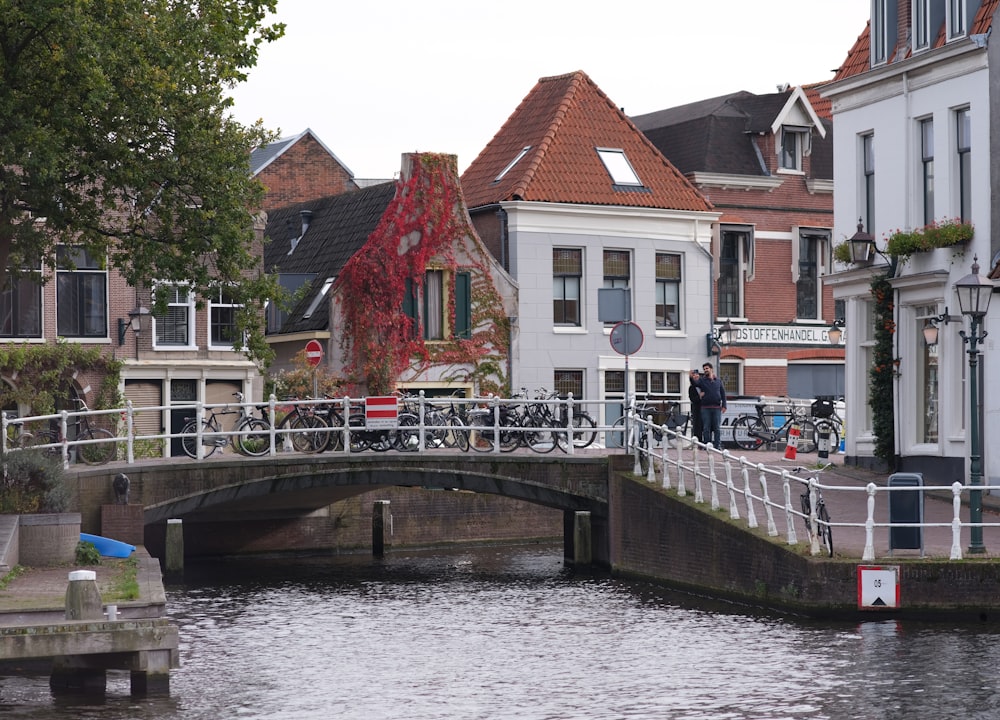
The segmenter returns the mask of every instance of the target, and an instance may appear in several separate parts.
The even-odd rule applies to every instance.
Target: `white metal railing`
[[[726,505],[732,520],[745,519],[748,527],[758,528],[757,511],[762,512],[769,536],[779,535],[777,519],[782,519],[788,544],[797,544],[796,525],[807,517],[793,505],[793,492],[810,488],[830,495],[848,493],[859,497],[850,507],[866,508],[862,518],[839,518],[830,522],[830,528],[863,528],[866,540],[861,560],[874,560],[874,530],[893,528],[948,528],[951,533],[950,559],[962,559],[960,535],[964,527],[996,528],[1000,522],[967,523],[961,519],[962,499],[972,488],[957,482],[947,486],[889,487],[868,483],[861,487],[823,484],[819,472],[803,478],[784,468],[773,468],[702,444],[673,430],[627,410],[629,430],[601,420],[609,406],[621,410],[622,400],[576,402],[573,397],[540,399],[484,397],[476,398],[449,397],[429,398],[421,395],[399,399],[401,414],[416,422],[411,425],[391,424],[385,431],[410,433],[407,451],[426,452],[441,449],[434,436],[441,431],[480,433],[484,452],[499,453],[513,450],[504,443],[505,435],[522,436],[537,432],[539,427],[505,424],[506,413],[525,413],[528,406],[547,406],[559,423],[544,429],[551,439],[553,431],[576,441],[557,443],[562,452],[579,452],[580,439],[594,433],[596,438],[589,448],[617,450],[611,438],[618,438],[634,458],[633,473],[686,496],[692,483],[695,502],[703,503],[706,482],[713,510]],[[367,429],[349,424],[352,415],[362,415],[364,398],[335,398],[279,400],[272,395],[266,403],[187,403],[135,408],[130,401],[125,407],[98,411],[85,410],[30,417],[3,417],[0,444],[4,453],[17,448],[32,427],[43,426],[47,441],[32,446],[57,452],[67,468],[83,445],[114,444],[113,460],[135,463],[137,443],[153,444],[159,449],[153,457],[168,457],[170,439],[193,439],[200,460],[206,449],[247,436],[267,437],[265,457],[295,450],[289,438],[302,430],[282,425],[280,419],[294,409],[330,415],[333,406],[345,421],[339,426],[318,427],[315,433],[340,436],[339,452],[350,452],[352,433]],[[892,492],[950,493],[953,509],[949,522],[891,523],[875,521],[876,511],[884,506],[879,498]],[[135,418],[138,413],[156,413],[163,419],[175,410],[184,410],[197,420],[194,433],[138,434]],[[266,427],[222,429],[208,428],[204,420],[214,412],[261,419]],[[83,417],[93,426],[111,427],[108,437],[70,438],[72,428],[78,428]],[[813,496],[809,540],[812,554],[820,553],[818,529],[823,522],[814,516],[816,504]],[[455,426],[441,420],[430,408],[453,405],[463,424]],[[573,425],[574,412],[585,412],[595,423],[580,428]],[[1000,487],[983,485],[974,488],[985,493]],[[554,448],[535,447],[536,452],[551,452]],[[465,421],[475,417],[475,426]]]
[[[863,528],[866,536],[861,561],[869,562],[875,560],[874,539],[876,529],[911,528],[947,528],[950,532],[950,560],[959,560],[963,558],[961,536],[963,528],[1000,528],[1000,522],[970,523],[962,519],[963,497],[971,491],[1000,491],[1000,486],[980,485],[973,487],[956,482],[949,485],[883,486],[870,482],[863,485],[828,485],[821,482],[822,470],[805,468],[807,477],[801,477],[786,468],[769,467],[701,443],[642,417],[635,419],[640,432],[648,435],[644,444],[630,438],[631,449],[636,459],[633,472],[667,489],[675,486],[678,496],[688,495],[688,482],[693,482],[695,503],[704,503],[703,483],[709,483],[711,508],[720,510],[725,497],[731,520],[741,520],[740,505],[745,509],[747,527],[758,528],[755,505],[760,507],[765,514],[768,536],[778,536],[776,516],[783,518],[788,544],[797,544],[796,523],[801,522],[804,528],[807,515],[792,505],[793,489],[810,492],[809,537],[811,555],[821,553],[819,528],[825,524],[832,528]],[[885,507],[878,500],[898,492],[938,493],[952,498],[952,517],[946,522],[876,522],[876,511]],[[864,519],[832,519],[827,523],[816,517],[817,492],[832,494],[846,493],[859,497],[857,502],[847,502],[848,507],[864,508]],[[755,492],[751,478],[754,474],[760,490]],[[775,489],[779,490],[780,502],[772,498]],[[648,454],[648,462],[640,462],[642,453]],[[662,435],[663,441],[656,442],[656,435]]]

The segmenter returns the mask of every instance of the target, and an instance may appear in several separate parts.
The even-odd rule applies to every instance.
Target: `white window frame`
[[[531,150],[531,146],[525,146],[511,162],[498,174],[494,180],[494,182],[498,182]]]
[[[870,39],[871,64],[873,67],[888,63],[889,25],[889,3],[897,0],[872,0]]]
[[[948,41],[959,39],[965,37],[968,33],[968,26],[969,22],[967,5],[966,0],[947,0],[946,15],[946,37]]]
[[[175,291],[182,288],[186,291],[187,299],[183,302],[176,301],[172,298],[168,304],[168,308],[184,308],[186,312],[187,340],[186,344],[172,343],[165,343],[159,340],[158,320],[154,312],[151,316],[152,320],[151,327],[152,346],[154,350],[165,351],[189,350],[197,347],[196,334],[195,311],[196,307],[194,294],[187,283],[175,283],[159,282],[154,287],[154,295],[160,288]]]
[[[782,126],[781,133],[777,147],[778,161],[778,172],[793,173],[803,173],[803,159],[808,152],[810,135],[808,128],[797,126]],[[794,147],[790,153],[786,151],[788,139],[794,139]]]
[[[932,40],[930,27],[931,19],[931,0],[912,0],[911,9],[912,26],[911,31],[913,40],[912,43],[914,52],[919,52],[929,49]]]
[[[241,303],[223,302],[224,296],[225,288],[220,287],[209,297],[207,305],[207,340],[209,348],[213,350],[234,350],[237,346],[231,343],[223,342],[216,342],[214,338],[214,313],[215,309],[233,308],[234,310],[242,307]]]

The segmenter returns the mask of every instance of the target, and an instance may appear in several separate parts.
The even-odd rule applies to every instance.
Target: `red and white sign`
[[[319,365],[323,358],[323,348],[321,343],[317,340],[313,339],[313,340],[308,341],[305,347],[305,353],[307,361],[311,366],[315,367]]]
[[[398,401],[396,396],[365,397],[365,416],[367,429],[378,429],[395,428],[398,421]]]

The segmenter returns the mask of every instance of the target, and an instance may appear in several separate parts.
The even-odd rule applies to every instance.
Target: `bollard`
[[[792,425],[788,432],[786,448],[784,455],[784,459],[788,460],[795,461],[797,457],[797,443],[800,436],[800,431],[797,425]]]
[[[170,574],[183,573],[184,567],[184,554],[183,525],[181,519],[167,519],[165,550],[165,573]]]
[[[818,451],[818,458],[821,460],[825,460],[829,458],[830,437],[830,426],[824,423],[819,426],[818,433],[818,441],[817,445]]]
[[[106,606],[106,610],[105,614],[108,621],[117,621],[118,617],[118,608],[117,604],[109,604]]]
[[[67,587],[65,599],[65,619],[70,620],[102,620],[104,616],[101,599],[96,580],[96,571],[78,570],[69,573],[69,583]]]

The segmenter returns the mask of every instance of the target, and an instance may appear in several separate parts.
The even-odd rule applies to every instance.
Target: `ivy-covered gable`
[[[393,391],[399,383],[415,380],[473,384],[479,393],[507,391],[506,369],[510,342],[509,317],[516,312],[515,284],[494,261],[474,231],[463,200],[454,155],[416,154],[406,156],[395,194],[364,246],[349,259],[333,285],[334,322],[339,332],[343,366],[341,370],[356,394],[381,394]]]

